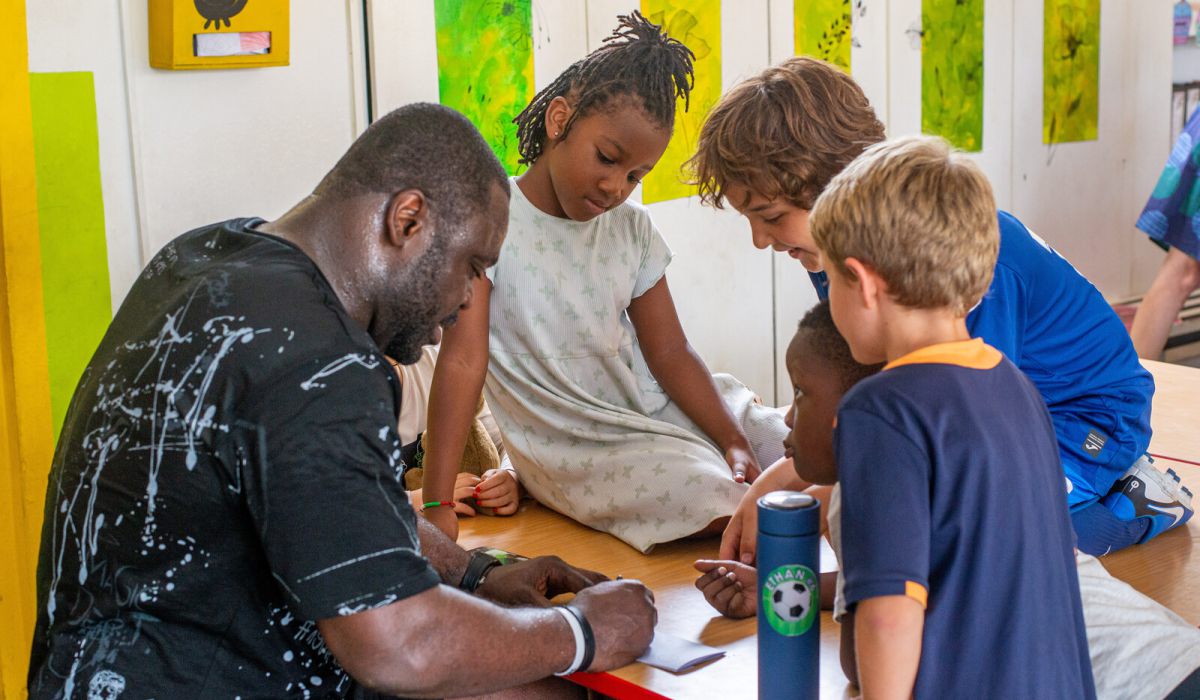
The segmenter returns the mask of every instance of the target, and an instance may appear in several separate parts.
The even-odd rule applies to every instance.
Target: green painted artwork
[[[921,92],[922,132],[943,136],[957,148],[968,151],[981,151],[983,142],[984,38],[983,28],[984,0],[922,0],[922,79]]]
[[[58,433],[79,380],[112,319],[110,283],[101,178],[97,114],[92,72],[30,73],[30,94],[34,143],[43,292],[53,429]]]
[[[851,0],[794,0],[794,55],[815,57],[837,66],[850,73],[851,61]]]
[[[439,93],[441,103],[462,112],[476,125],[511,175],[519,169],[516,127],[512,121],[534,96],[534,80],[531,0],[435,0],[435,15]]]
[[[1044,10],[1043,97],[1043,143],[1049,144],[1078,141],[1095,140],[1098,134],[1098,119],[1100,12],[1100,0],[1045,0]]]
[[[721,0],[641,0],[640,10],[649,20],[664,27],[669,35],[685,44],[695,54],[694,67],[695,83],[690,94],[690,108],[685,112],[682,98],[677,105],[673,135],[664,154],[655,167],[643,181],[643,203],[650,203],[687,197],[695,194],[696,188],[683,180],[682,165],[695,152],[701,126],[709,112],[721,96]]]

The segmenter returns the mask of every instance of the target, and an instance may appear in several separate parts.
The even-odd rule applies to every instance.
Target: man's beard
[[[444,320],[440,315],[443,301],[437,297],[440,279],[447,271],[445,249],[438,238],[431,247],[408,267],[401,279],[391,287],[375,321],[372,334],[385,353],[402,364],[413,364],[420,358],[422,347],[432,342],[434,330]]]

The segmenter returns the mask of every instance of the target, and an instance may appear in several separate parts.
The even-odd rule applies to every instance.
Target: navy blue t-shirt
[[[1001,351],[1032,380],[1048,407],[1055,427],[1063,469],[1074,486],[1067,499],[1074,508],[1099,500],[1148,447],[1151,437],[1150,414],[1154,385],[1151,374],[1142,367],[1123,324],[1096,288],[1061,256],[1007,212],[999,212],[1000,248],[993,281],[986,295],[967,317],[968,332]],[[826,299],[828,284],[824,273],[809,273],[820,298]]]
[[[977,339],[927,347],[892,363],[848,392],[839,406],[834,442],[842,491],[842,546],[846,602],[851,609],[864,599],[905,594],[927,606],[915,697],[1091,698],[1095,694],[1079,593],[1071,530],[1053,427],[1037,390],[1018,369],[995,349]]]

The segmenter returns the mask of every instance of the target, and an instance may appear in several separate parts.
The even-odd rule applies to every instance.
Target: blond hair
[[[849,276],[845,261],[852,257],[871,267],[886,282],[891,298],[903,305],[916,308],[948,308],[963,317],[982,297],[990,285],[999,247],[997,212],[990,184],[980,169],[968,156],[953,150],[941,137],[911,136],[872,146],[834,178],[817,201],[809,221],[812,236],[828,265]]]
[[[795,57],[767,69],[732,88],[711,111],[700,131],[696,153],[686,165],[704,203],[721,209],[729,186],[741,186],[770,199],[780,196],[799,208],[810,209],[828,182],[867,147],[884,139],[884,128],[861,89],[850,76],[828,63],[807,57]]]

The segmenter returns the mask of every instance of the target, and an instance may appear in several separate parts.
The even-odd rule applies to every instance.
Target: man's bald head
[[[439,227],[459,233],[472,218],[484,214],[492,201],[493,188],[499,187],[507,197],[511,192],[505,170],[479,132],[467,118],[450,108],[428,103],[414,103],[394,110],[371,124],[319,184],[315,193],[323,197],[347,199],[372,193],[389,194],[405,190],[419,190],[425,195]]]

